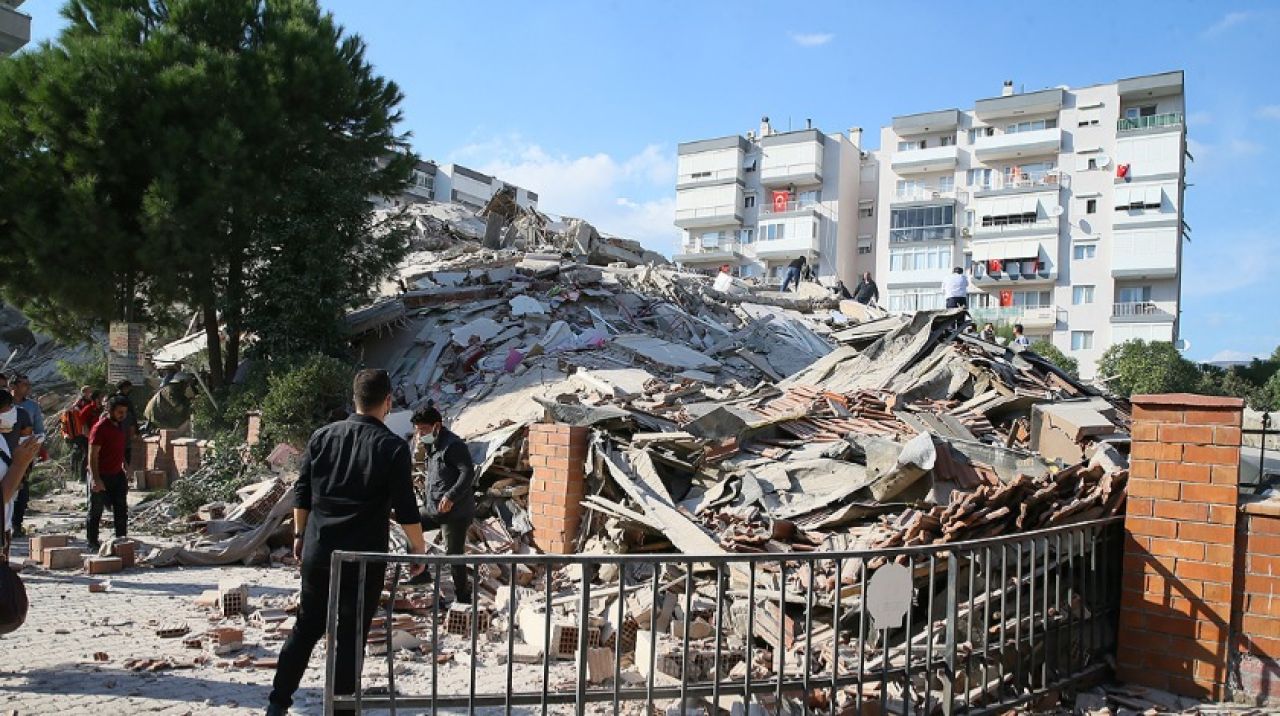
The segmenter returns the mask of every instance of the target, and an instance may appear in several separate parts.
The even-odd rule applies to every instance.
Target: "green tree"
[[[1259,392],[1256,408],[1261,410],[1268,411],[1280,410],[1280,371],[1271,376],[1267,382]]]
[[[254,327],[247,310],[288,282],[304,280],[326,292],[324,300],[308,303],[308,321],[256,321],[303,337],[322,321],[336,322],[407,249],[397,230],[369,231],[369,207],[350,198],[395,195],[405,186],[413,160],[396,128],[402,95],[396,86],[373,73],[360,38],[349,36],[311,0],[70,0],[62,11],[69,23],[56,42],[0,63],[0,246],[0,271],[25,277],[6,288],[6,295],[41,325],[65,336],[118,319],[157,322],[175,306],[200,312],[206,334],[210,376],[215,385],[239,363],[241,333]],[[315,248],[328,253],[320,263],[299,260]],[[221,321],[228,337],[225,349],[218,337]],[[339,200],[329,200],[337,182],[342,181]]]
[[[1051,362],[1064,372],[1073,377],[1079,378],[1079,367],[1078,362],[1075,358],[1068,356],[1047,340],[1041,339],[1031,344],[1030,350]]]
[[[1137,339],[1113,345],[1104,352],[1098,363],[1098,374],[1111,391],[1125,397],[1136,394],[1182,392],[1190,392],[1196,390],[1201,380],[1201,374],[1195,365],[1181,356],[1172,343]]]

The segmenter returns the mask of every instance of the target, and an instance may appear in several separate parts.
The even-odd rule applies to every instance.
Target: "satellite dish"
[[[1059,205],[1055,205],[1048,208],[1047,211],[1048,216],[1052,218],[1056,218],[1063,215],[1064,211],[1063,207]]]
[[[1100,154],[1096,159],[1096,165],[1100,168],[1105,168],[1110,165],[1111,161],[1110,157],[1104,154]]]

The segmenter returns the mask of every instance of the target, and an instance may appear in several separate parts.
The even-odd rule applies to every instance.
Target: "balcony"
[[[893,170],[900,175],[954,170],[958,161],[958,148],[954,145],[905,150],[894,153],[891,162]]]
[[[1066,310],[1052,306],[1009,306],[1005,307],[977,307],[969,309],[970,316],[978,323],[1009,324],[1020,323],[1026,328],[1055,328],[1060,321],[1065,323],[1067,319]]]
[[[31,17],[15,10],[4,3],[0,3],[0,56],[11,54],[27,44],[30,39],[30,31]]]
[[[975,104],[974,113],[977,118],[985,122],[998,119],[1056,113],[1061,109],[1065,92],[1057,87],[1039,91],[1015,94],[979,100]]]
[[[1121,118],[1117,120],[1117,132],[1121,133],[1132,132],[1143,130],[1160,129],[1174,127],[1181,127],[1183,123],[1183,115],[1179,113],[1166,113],[1133,118]]]
[[[956,235],[955,226],[945,226],[923,227],[891,228],[889,237],[890,243],[930,242],[935,241],[953,241]]]
[[[785,206],[780,204],[776,205],[768,201],[761,202],[758,207],[759,217],[781,218],[787,216],[798,216],[804,214],[816,214],[823,208],[820,202],[810,200],[806,201],[786,201]]]
[[[675,226],[682,228],[693,228],[742,224],[742,211],[740,202],[727,204],[681,209],[676,209]]]
[[[895,203],[902,202],[940,201],[953,200],[959,196],[955,188],[947,189],[913,188],[895,192],[893,200]]]
[[[1023,260],[1001,260],[982,262],[973,262],[970,266],[970,281],[977,286],[1010,286],[1016,284],[1051,282],[1057,279],[1056,271],[1048,262],[1032,259]],[[998,263],[999,269],[993,269]]]
[[[893,131],[900,137],[904,137],[941,132],[952,131],[958,128],[960,116],[958,109],[950,109],[893,117],[892,122]]]
[[[741,260],[742,256],[738,249],[738,245],[733,242],[719,242],[719,244],[685,245],[682,252],[674,255],[672,260],[677,263],[688,265],[716,264],[735,263]]]
[[[1126,302],[1113,304],[1111,323],[1172,323],[1175,319],[1175,315],[1169,309],[1175,308],[1171,302],[1140,301],[1142,302]]]
[[[761,183],[765,186],[774,187],[790,185],[806,186],[822,183],[821,161],[808,161],[786,164],[771,164],[766,160],[761,170]]]
[[[743,182],[743,170],[739,161],[736,166],[717,169],[682,173],[677,176],[677,188],[687,188],[737,182]]]
[[[1055,169],[1050,171],[1012,173],[993,175],[991,184],[974,186],[974,197],[993,196],[1005,193],[1017,193],[1023,191],[1048,190],[1069,186],[1069,175]]]
[[[1117,232],[1113,234],[1111,273],[1114,278],[1135,279],[1173,278],[1178,275],[1178,234],[1175,228],[1136,232]]]
[[[978,138],[974,146],[974,155],[983,162],[995,160],[1010,159],[1051,154],[1056,154],[1060,151],[1062,140],[1062,130],[1057,128],[992,135]]]
[[[819,253],[820,245],[818,237],[802,236],[800,237],[761,241],[756,242],[756,256],[761,259],[793,259],[803,255],[811,259]]]
[[[760,180],[763,185],[772,187],[792,185],[801,186],[820,184],[822,180],[825,136],[815,128],[764,136],[760,141],[763,152],[760,170]]]

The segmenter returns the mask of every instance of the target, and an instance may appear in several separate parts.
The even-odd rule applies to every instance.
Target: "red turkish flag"
[[[777,213],[786,212],[790,194],[789,191],[772,191],[772,201],[773,211]]]
[[[1013,305],[1013,292],[1009,290],[1004,290],[999,293],[1000,307],[1009,307]]]

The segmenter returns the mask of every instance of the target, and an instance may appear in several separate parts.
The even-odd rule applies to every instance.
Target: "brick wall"
[[[1242,693],[1235,695],[1256,703],[1280,703],[1280,501],[1264,501],[1242,506],[1239,525],[1236,560],[1236,595],[1234,628],[1237,678],[1232,680],[1239,684]]]
[[[581,501],[585,493],[585,477],[584,470],[589,434],[587,428],[551,423],[530,425],[528,439],[530,464],[533,472],[529,495],[529,506],[535,544],[545,553],[568,554],[573,550],[583,512]]]
[[[1134,396],[1131,456],[1117,671],[1120,679],[1197,697],[1225,698],[1230,656],[1228,644],[1233,611],[1232,588],[1238,506],[1239,455],[1243,404],[1239,399],[1179,394]]]

